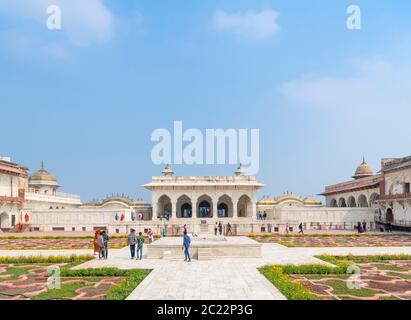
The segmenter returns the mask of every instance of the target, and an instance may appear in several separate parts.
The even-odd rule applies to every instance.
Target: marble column
[[[192,210],[192,218],[195,219],[197,218],[197,200],[198,200],[197,196],[191,195],[190,200],[191,198]]]
[[[213,218],[218,218],[218,198],[212,198],[212,202]]]
[[[257,220],[257,209],[256,202],[252,201],[251,203],[252,209],[252,220],[255,221]]]
[[[233,199],[233,219],[238,219],[238,199]]]
[[[175,220],[177,217],[177,199],[173,198],[172,200],[171,198],[172,210],[171,215],[171,219],[169,220]]]
[[[154,199],[153,197],[152,208],[152,221],[159,221],[158,215],[157,214],[158,206],[157,199]]]

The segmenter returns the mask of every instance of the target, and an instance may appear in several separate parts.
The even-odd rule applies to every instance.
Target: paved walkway
[[[140,268],[153,269],[151,273],[131,294],[127,299],[152,300],[188,300],[192,299],[205,300],[281,300],[286,298],[258,272],[257,267],[268,264],[288,264],[325,263],[313,257],[321,254],[342,255],[411,254],[411,247],[388,247],[380,248],[374,247],[358,248],[289,248],[276,244],[262,244],[262,258],[254,259],[225,259],[210,261],[195,261],[189,263],[179,260],[151,260],[147,259],[139,261],[129,259],[129,248],[110,251],[109,260],[91,260],[75,268],[87,268],[114,267],[122,269]],[[27,250],[23,251],[0,251],[0,256],[56,255],[91,254],[90,250]]]

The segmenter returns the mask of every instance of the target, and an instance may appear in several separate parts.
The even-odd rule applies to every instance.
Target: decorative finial
[[[235,174],[236,176],[240,176],[244,175],[245,171],[241,163],[240,164],[236,171],[235,170]]]
[[[162,172],[163,176],[173,176],[174,174],[173,170],[171,168],[170,164],[167,164],[163,171]]]
[[[44,162],[42,159],[41,164],[41,170],[45,170]]]

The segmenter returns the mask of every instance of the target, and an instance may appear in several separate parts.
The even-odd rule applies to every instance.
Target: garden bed
[[[383,255],[379,256],[361,257],[347,256],[343,257],[321,256],[317,257],[335,266],[318,264],[306,265],[288,265],[282,266],[272,265],[261,267],[259,271],[290,300],[411,300],[411,256],[405,255]]]
[[[289,247],[389,247],[387,246],[394,247],[411,246],[411,235],[363,234],[328,235],[325,234],[321,235],[250,235],[250,237],[259,242],[264,243],[277,243]]]
[[[70,257],[31,257],[9,258],[0,258],[0,300],[124,300],[151,271],[143,269],[123,270],[113,268],[71,270],[71,268],[94,258],[93,256],[74,256]]]
[[[43,237],[20,237],[12,236],[10,237],[0,237],[0,250],[48,250],[81,249],[88,249],[92,250],[94,246],[94,237],[54,237],[47,236]],[[111,249],[120,249],[127,245],[127,237],[116,237],[110,237],[109,245]]]

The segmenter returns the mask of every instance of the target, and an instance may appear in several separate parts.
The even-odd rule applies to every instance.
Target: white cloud
[[[108,41],[112,36],[114,30],[115,18],[101,0],[53,0],[51,3],[50,0],[2,0],[0,3],[0,14],[5,14],[14,16],[23,20],[31,20],[36,22],[44,27],[45,32],[62,32],[75,46],[88,46]],[[52,4],[59,6],[62,12],[62,31],[49,31],[46,27],[46,23],[48,16],[46,12],[47,7]]]
[[[371,59],[355,62],[349,69],[349,74],[343,76],[321,75],[302,75],[300,78],[289,81],[280,86],[279,90],[282,95],[287,101],[300,106],[316,108],[326,111],[357,111],[365,114],[376,115],[371,112],[383,112],[378,114],[383,114],[394,109],[398,111],[408,110],[411,99],[411,92],[408,87],[411,81],[410,62],[408,58],[392,63],[382,59],[369,58]]]
[[[0,31],[0,49],[13,57],[26,60],[35,57],[51,60],[67,61],[71,59],[70,51],[65,43],[61,41],[45,42],[29,33],[26,34],[13,29],[7,30]]]
[[[251,11],[244,13],[227,13],[224,11],[219,11],[214,13],[213,22],[217,30],[231,32],[239,36],[249,39],[265,39],[275,34],[279,30],[278,19],[279,13],[270,9],[259,12]]]

